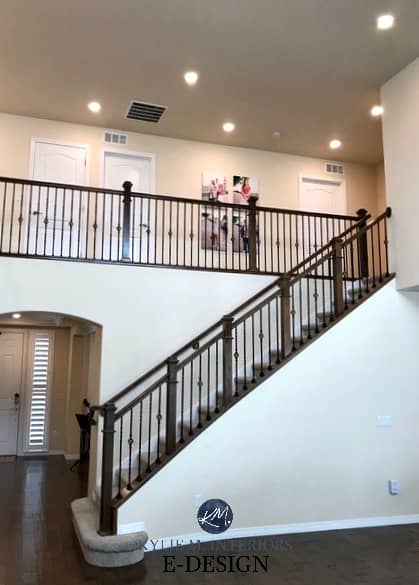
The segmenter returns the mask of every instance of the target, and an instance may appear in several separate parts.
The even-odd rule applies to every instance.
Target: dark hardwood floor
[[[185,564],[185,555],[268,555],[268,571],[255,573],[187,573],[179,568],[173,573],[164,573],[164,554],[169,555],[172,551],[147,553],[144,562],[132,567],[121,569],[99,569],[85,564],[72,528],[69,505],[72,500],[85,494],[85,469],[75,473],[68,472],[68,466],[62,457],[50,457],[43,459],[19,459],[13,463],[0,462],[0,585],[108,585],[117,583],[123,585],[155,584],[165,582],[173,584],[190,583],[196,585],[211,583],[237,584],[246,581],[253,584],[300,585],[417,585],[419,581],[419,525],[310,534],[254,539],[248,554],[242,541],[226,542],[229,551],[212,551],[210,545],[202,545],[202,551],[179,549],[176,553],[176,564]],[[261,551],[254,551],[260,545]]]

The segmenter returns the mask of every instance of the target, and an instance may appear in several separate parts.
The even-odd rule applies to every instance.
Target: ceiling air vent
[[[104,136],[104,142],[108,144],[113,144],[126,145],[128,142],[128,138],[127,134],[123,134],[110,131],[105,131]]]
[[[336,175],[344,175],[344,165],[339,163],[330,162],[326,162],[325,167],[326,173]]]
[[[126,118],[131,119],[147,122],[154,123],[159,123],[168,107],[159,105],[136,101],[132,101],[129,108],[127,113]]]

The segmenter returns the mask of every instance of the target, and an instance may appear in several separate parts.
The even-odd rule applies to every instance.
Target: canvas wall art
[[[206,201],[224,203],[228,202],[227,176],[225,174],[211,171],[204,171],[202,175],[202,199]]]
[[[259,180],[254,177],[248,177],[244,176],[234,175],[233,178],[233,203],[237,204],[244,205],[248,204],[248,200],[250,196],[254,196],[259,198]]]

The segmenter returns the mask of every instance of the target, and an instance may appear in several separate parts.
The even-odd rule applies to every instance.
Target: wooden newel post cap
[[[127,192],[131,192],[133,184],[133,183],[129,181],[125,181],[122,186],[124,191]]]
[[[222,321],[227,322],[232,322],[234,321],[234,317],[230,315],[225,315],[222,317]]]
[[[362,208],[355,213],[357,214],[360,219],[368,214],[368,211],[366,209]]]

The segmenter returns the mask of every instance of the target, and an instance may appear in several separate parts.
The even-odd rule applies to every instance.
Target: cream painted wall
[[[234,515],[233,527],[221,537],[258,534],[277,534],[282,532],[318,529],[317,523],[330,521],[326,528],[382,523],[417,522],[419,518],[419,472],[417,458],[419,400],[415,381],[419,378],[417,351],[419,344],[419,294],[399,293],[392,282],[354,311],[277,373],[235,406],[197,438],[121,507],[118,520],[125,530],[136,523],[143,523],[150,538],[155,539],[183,536],[203,540],[207,535],[198,528],[194,496],[200,495],[203,499],[222,498],[231,505]],[[399,496],[389,496],[388,479],[400,480]],[[376,426],[379,415],[393,416],[393,426],[385,428]]]
[[[382,102],[385,112],[383,123],[385,166],[388,204],[392,207],[393,213],[391,224],[390,251],[393,266],[397,273],[397,283],[399,288],[419,288],[419,232],[418,228],[419,208],[419,58],[383,86],[382,91]]]
[[[0,287],[0,314],[5,313],[32,311],[54,312],[83,318],[103,326],[102,339],[101,389],[100,394],[88,396],[92,401],[101,402],[113,395],[148,369],[169,355],[190,339],[271,281],[270,277],[175,270],[145,267],[117,266],[26,259],[0,258],[0,281],[7,282],[7,287]],[[27,285],[36,281],[36,287]]]
[[[69,375],[70,339],[70,329],[66,328],[55,328],[54,333],[55,340],[54,347],[54,363],[51,392],[50,396],[51,400],[50,420],[49,445],[50,451],[65,451],[66,435],[67,397],[68,389]]]
[[[72,340],[71,360],[69,365],[70,375],[65,422],[65,453],[74,455],[79,453],[79,428],[75,417],[75,413],[84,413],[86,410],[83,404],[83,399],[88,396],[89,347],[89,336],[73,335]]]
[[[259,178],[261,191],[261,205],[286,208],[299,208],[299,174],[317,177],[324,176],[324,161],[316,159],[241,148],[220,146],[197,142],[159,137],[129,132],[128,150],[153,153],[157,156],[156,191],[161,194],[200,198],[202,170],[224,171],[230,178],[233,174],[253,175]],[[89,183],[94,186],[101,185],[100,169],[105,145],[103,141],[103,128],[65,123],[4,114],[0,114],[0,175],[27,178],[29,169],[30,145],[31,137],[45,138],[90,145]],[[345,163],[348,213],[354,213],[363,206],[375,215],[377,209],[374,167]]]
[[[387,205],[386,183],[384,162],[376,166],[376,181],[377,203],[377,213],[381,213],[386,209]]]

